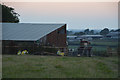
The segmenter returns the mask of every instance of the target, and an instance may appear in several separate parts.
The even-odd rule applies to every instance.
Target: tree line
[[[114,30],[115,29],[110,30],[107,28],[102,29],[99,33],[98,31],[96,34],[94,30],[86,29],[84,31],[76,32],[73,34],[77,36],[80,35],[104,35],[104,36],[111,32],[120,32],[120,29]],[[68,34],[73,32],[71,31],[67,31]]]

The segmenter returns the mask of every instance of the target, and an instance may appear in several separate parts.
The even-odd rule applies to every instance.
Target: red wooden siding
[[[46,36],[46,41],[48,45],[49,42],[49,45],[57,47],[66,47],[66,23],[65,25],[58,29],[52,32]],[[59,33],[59,31],[62,31],[60,30],[64,30],[65,33]]]

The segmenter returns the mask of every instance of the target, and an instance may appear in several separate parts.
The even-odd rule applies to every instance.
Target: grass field
[[[2,55],[0,53],[0,80],[2,77]]]
[[[22,56],[12,55],[3,55],[3,72],[2,77],[5,78],[117,78],[118,76],[118,58],[116,57],[72,57],[50,56],[44,56],[26,55]]]

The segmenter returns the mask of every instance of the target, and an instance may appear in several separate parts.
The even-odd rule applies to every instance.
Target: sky
[[[8,2],[119,2],[119,0],[3,0],[1,1]]]
[[[14,8],[16,12],[20,14],[20,23],[66,23],[67,25],[67,29],[88,29],[86,28],[93,29],[102,29],[106,27],[111,29],[118,28],[118,2],[87,2],[87,0],[86,1],[86,2],[52,2],[38,2],[40,1],[32,2],[9,2],[5,1],[4,4]]]

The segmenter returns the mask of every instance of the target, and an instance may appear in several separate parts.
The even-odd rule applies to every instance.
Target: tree
[[[114,32],[116,31],[112,29],[111,31],[110,29],[110,32]]]
[[[101,33],[99,34],[103,35],[107,35],[109,33],[109,29],[107,28],[105,28],[99,32]]]
[[[79,35],[79,32],[75,32],[74,35]]]
[[[120,32],[120,29],[117,29],[116,32]]]
[[[73,34],[73,32],[68,30],[67,31],[67,35],[72,34]]]
[[[10,7],[9,7],[5,5],[0,4],[1,7],[2,5],[2,22],[14,23],[18,23],[19,21],[18,15],[19,17],[20,15],[14,11],[14,8]]]
[[[86,33],[83,32],[79,32],[80,35],[84,35]]]
[[[84,32],[75,32],[74,35],[84,35]]]
[[[88,33],[91,35],[94,35],[94,30],[92,30]]]
[[[89,34],[89,29],[87,29],[85,30],[84,31],[85,34]]]

